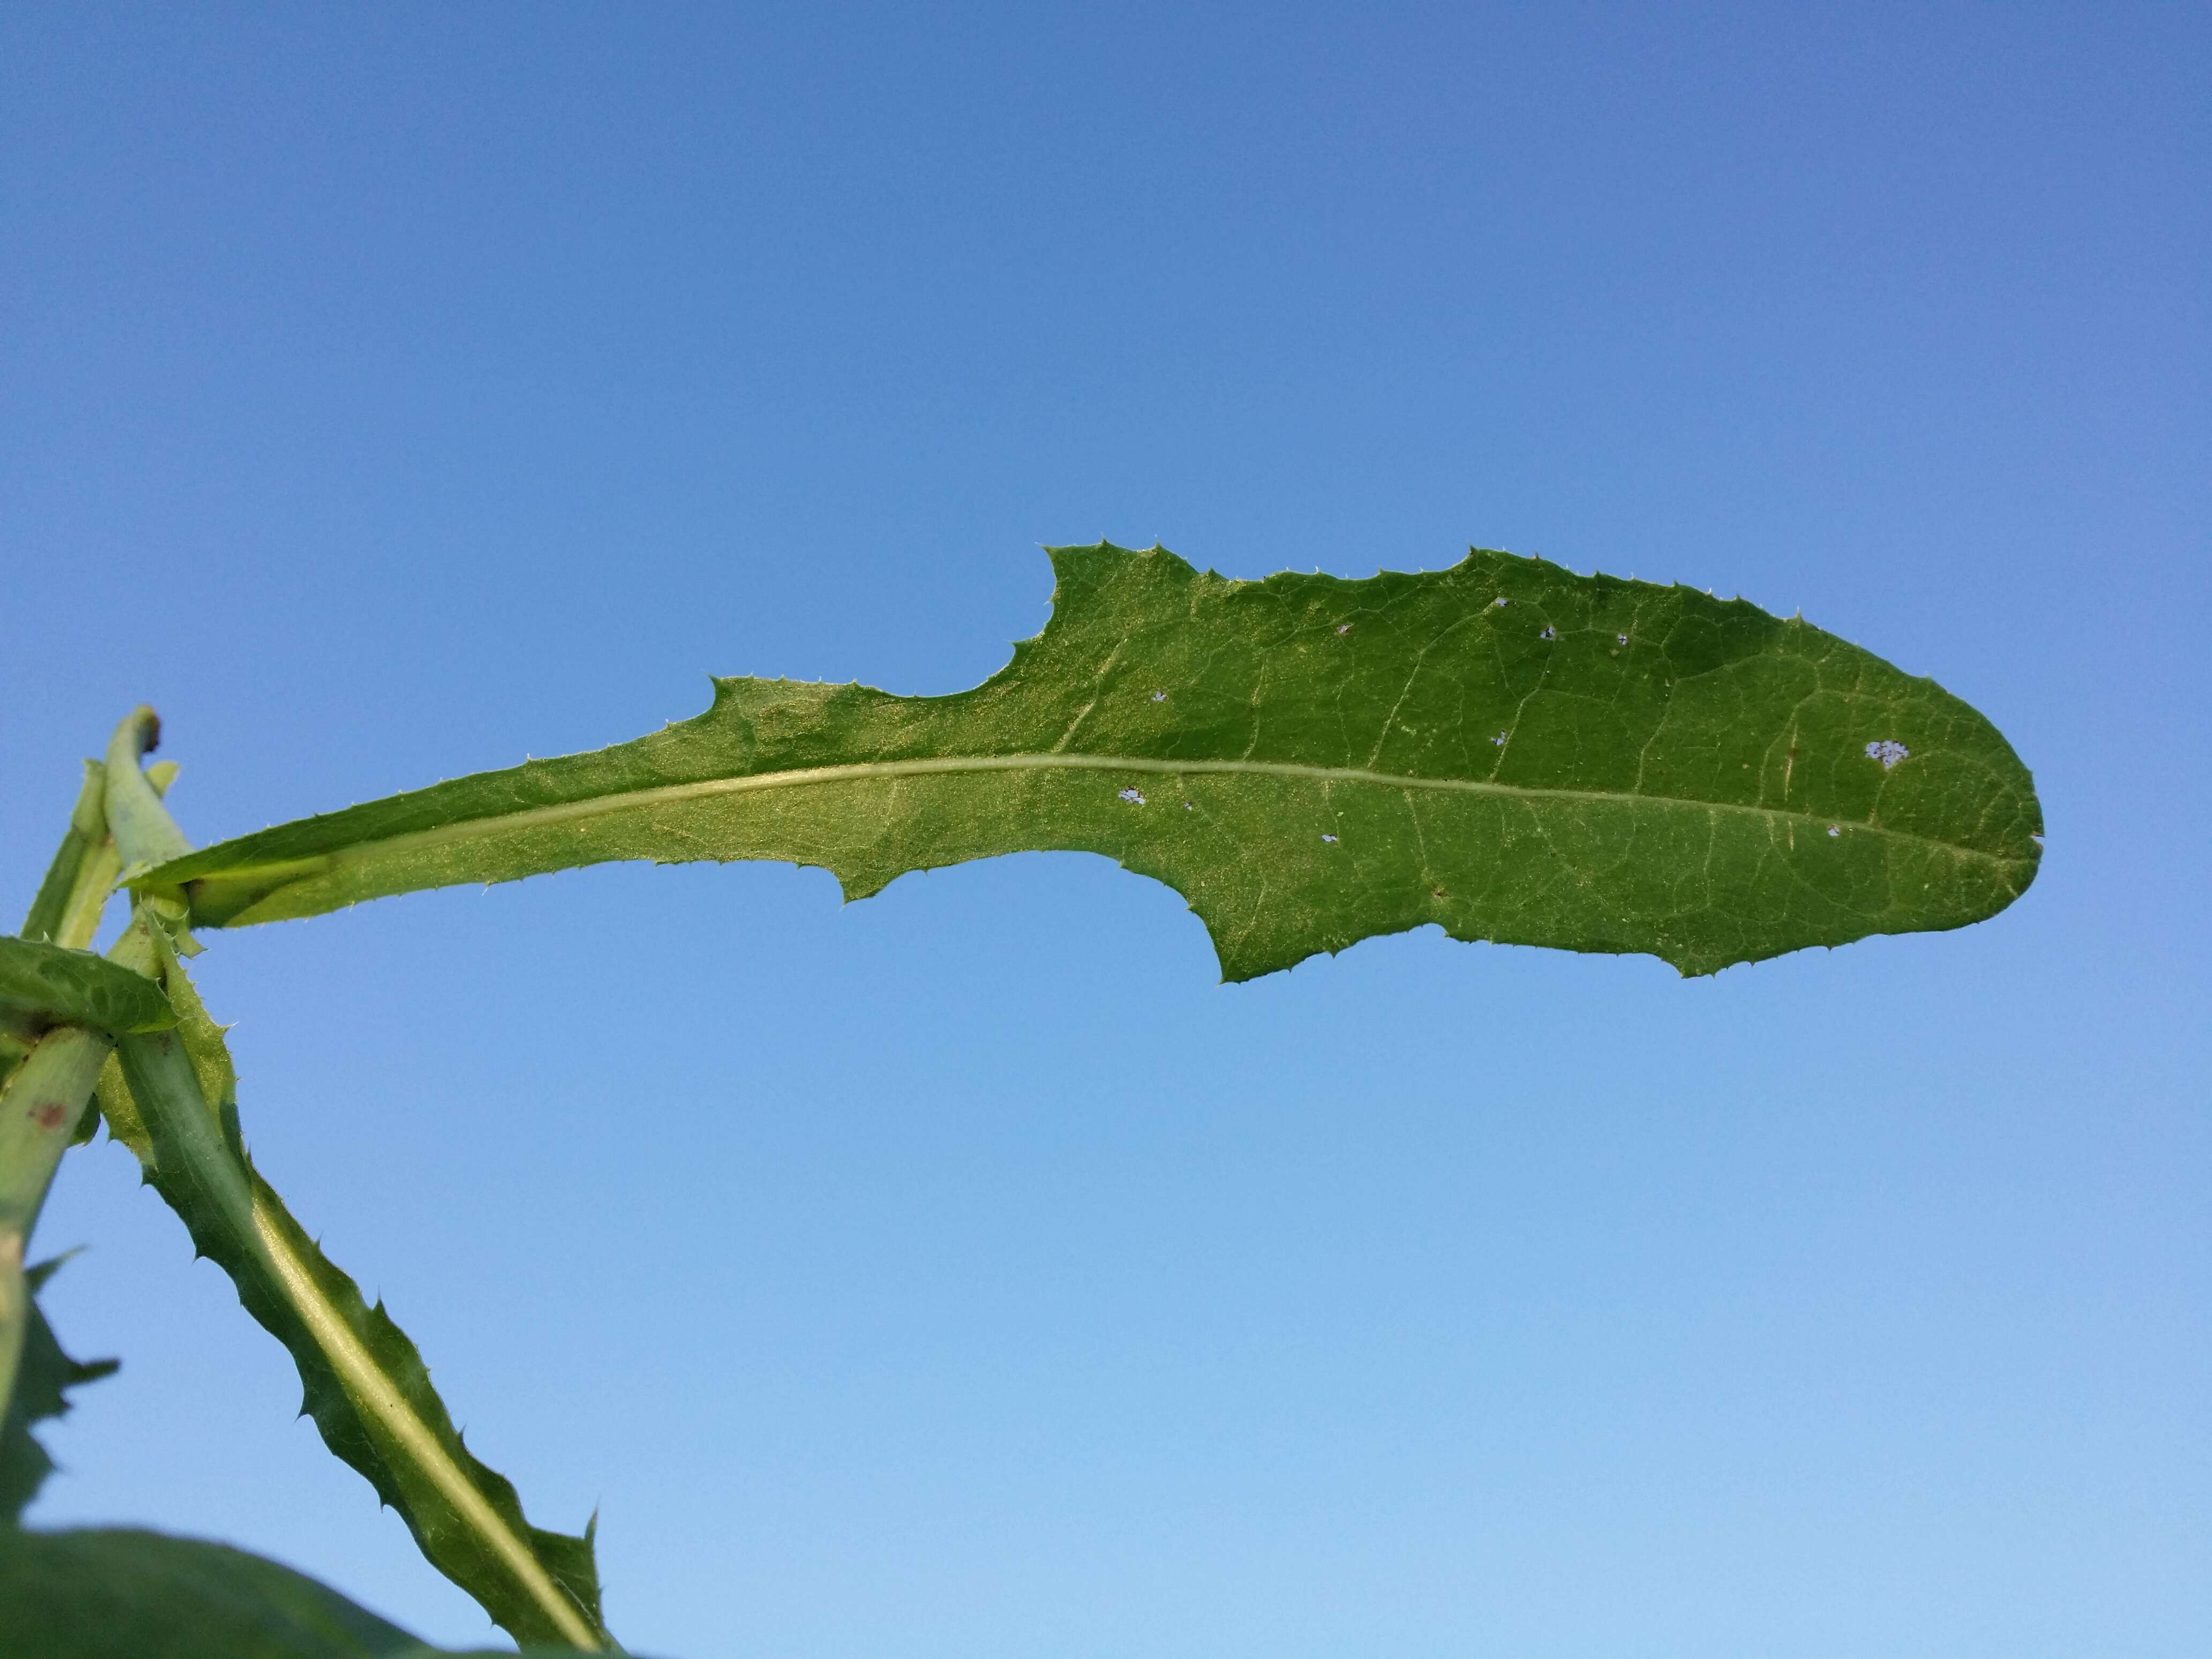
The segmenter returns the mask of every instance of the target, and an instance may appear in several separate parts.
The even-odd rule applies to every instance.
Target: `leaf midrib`
[[[2032,859],[1993,853],[1907,830],[1787,809],[1624,791],[1548,788],[1482,781],[1388,774],[1364,769],[1244,760],[1181,760],[1086,754],[1036,753],[999,756],[939,757],[799,769],[638,788],[580,799],[459,819],[428,830],[409,831],[319,853],[210,870],[182,879],[232,879],[293,866],[307,872],[461,843],[491,833],[526,830],[649,806],[757,791],[963,773],[1055,769],[1170,775],[1259,775],[1391,789],[1468,793],[1534,803],[1593,803],[1752,816],[1773,824],[1840,825],[2001,866],[2027,865]]]

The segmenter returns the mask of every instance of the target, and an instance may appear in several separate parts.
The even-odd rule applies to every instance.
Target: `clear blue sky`
[[[26,904],[89,754],[137,700],[166,716],[179,818],[198,841],[520,758],[619,741],[702,708],[714,672],[960,689],[1044,619],[1047,542],[1160,543],[1231,574],[1442,567],[1474,542],[1795,610],[1975,702],[2036,769],[2050,836],[2041,879],[1997,921],[1682,981],[1659,964],[1398,937],[1231,988],[1178,898],[1094,859],[1033,855],[913,878],[849,908],[819,871],[612,867],[213,938],[200,983],[235,1036],[249,1142],[307,1224],[417,1339],[470,1438],[544,1524],[574,1529],[598,1504],[608,1616],[645,1653],[919,1659],[2202,1655],[2212,1612],[2212,1131],[2206,708],[2212,702],[2212,15],[2198,5],[1831,7],[9,7],[0,19],[1,876]],[[125,1363],[58,1432],[42,1522],[139,1521],[273,1552],[438,1640],[483,1640],[487,1626],[294,1414],[293,1372],[112,1144],[71,1155],[38,1243],[88,1246],[50,1297],[67,1343]]]

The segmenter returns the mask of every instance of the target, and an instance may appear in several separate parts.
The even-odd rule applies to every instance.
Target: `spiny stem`
[[[132,1115],[109,1125],[139,1156],[150,1182],[185,1222],[196,1246],[229,1273],[247,1310],[288,1347],[299,1366],[310,1410],[331,1450],[370,1480],[382,1498],[398,1507],[430,1562],[465,1588],[518,1638],[597,1650],[615,1647],[602,1622],[589,1545],[530,1527],[510,1485],[469,1455],[411,1345],[381,1310],[364,1306],[356,1285],[328,1261],[250,1164],[239,1132],[228,1052],[179,963],[183,907],[173,896],[144,895],[108,959],[161,983],[183,1018],[177,1030],[123,1037],[117,1051]],[[143,708],[123,722],[107,751],[106,813],[125,868],[169,857],[186,843],[137,764],[157,724]]]

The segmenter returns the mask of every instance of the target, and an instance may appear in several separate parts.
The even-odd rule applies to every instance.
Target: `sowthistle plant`
[[[27,1532],[19,1516],[51,1467],[29,1425],[64,1409],[64,1391],[113,1367],[70,1361],[40,1316],[24,1248],[59,1158],[102,1121],[293,1360],[324,1442],[399,1513],[425,1556],[526,1647],[617,1650],[601,1613],[592,1539],[532,1526],[512,1486],[465,1449],[413,1343],[317,1246],[251,1162],[227,1045],[185,972],[201,932],[318,915],[367,900],[460,883],[494,883],[611,860],[771,860],[827,867],[855,899],[907,872],[1025,849],[1097,852],[1175,888],[1206,925],[1227,981],[1248,980],[1370,937],[1436,923],[1455,938],[1657,956],[1687,975],[1879,933],[1958,927],[1995,915],[2034,879],[2042,822],[2029,774],[1991,723],[1952,695],[1825,632],[1735,601],[1479,550],[1441,573],[1226,580],[1164,550],[1058,549],[1049,623],[982,685],[949,697],[899,697],[861,686],[719,679],[708,712],[629,744],[457,780],[193,850],[163,804],[173,768],[143,765],[159,730],[150,709],[131,714],[88,777],[21,933],[0,944],[0,1654],[281,1656],[428,1653],[404,1632],[284,1568],[222,1547],[137,1531]],[[88,950],[114,890],[130,894],[129,921],[103,957]]]

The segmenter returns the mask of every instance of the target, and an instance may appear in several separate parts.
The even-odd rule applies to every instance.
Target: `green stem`
[[[66,831],[25,924],[21,937],[78,950],[88,947],[95,935],[121,869],[121,857],[108,830],[105,806],[107,772],[101,762],[87,761],[84,782]],[[11,1087],[47,1032],[46,1021],[0,1012],[0,1089]],[[165,818],[167,811],[157,804],[178,774],[176,765],[164,761],[146,770],[143,779]],[[14,1191],[12,1172],[19,1150],[0,1132],[0,1191]],[[52,1164],[35,1181],[36,1199],[21,1221],[21,1237],[27,1241],[52,1178]],[[71,1115],[70,1133],[60,1144],[65,1151],[82,1117],[81,1111]],[[0,1332],[0,1346],[9,1340]],[[125,724],[137,721],[138,711]],[[7,1396],[0,1391],[0,1408]]]
[[[0,1419],[12,1395],[25,1329],[28,1292],[22,1273],[27,1242],[61,1156],[70,1142],[113,1043],[108,1037],[77,1028],[63,1026],[42,1036],[0,1091]]]
[[[356,1285],[330,1263],[251,1166],[240,1136],[229,1057],[176,957],[185,908],[177,896],[148,893],[107,957],[161,984],[184,1012],[179,1026],[148,1042],[127,1035],[116,1050],[131,1121],[111,1115],[109,1127],[138,1154],[150,1182],[185,1222],[197,1248],[230,1274],[248,1311],[288,1347],[300,1368],[308,1407],[331,1449],[369,1479],[381,1498],[398,1508],[427,1558],[478,1600],[517,1638],[595,1650],[615,1647],[602,1622],[589,1537],[569,1540],[529,1526],[511,1485],[469,1455],[412,1345],[381,1310],[365,1306]],[[143,708],[124,721],[108,750],[106,811],[125,868],[174,855],[185,842],[136,762],[155,726]]]
[[[111,1038],[81,1029],[66,1026],[40,1033],[12,1028],[3,1033],[10,1047],[27,1048],[0,1085],[0,1421],[4,1419],[21,1359],[29,1295],[23,1272],[27,1242],[64,1152],[73,1141],[96,1084],[114,1048]],[[106,823],[107,769],[89,760],[70,823],[27,917],[21,937],[81,950],[91,943],[120,872],[121,859]],[[177,771],[167,763],[140,775],[134,752],[131,767],[165,819],[159,800]],[[124,723],[135,732],[143,730],[151,711],[141,709]]]

